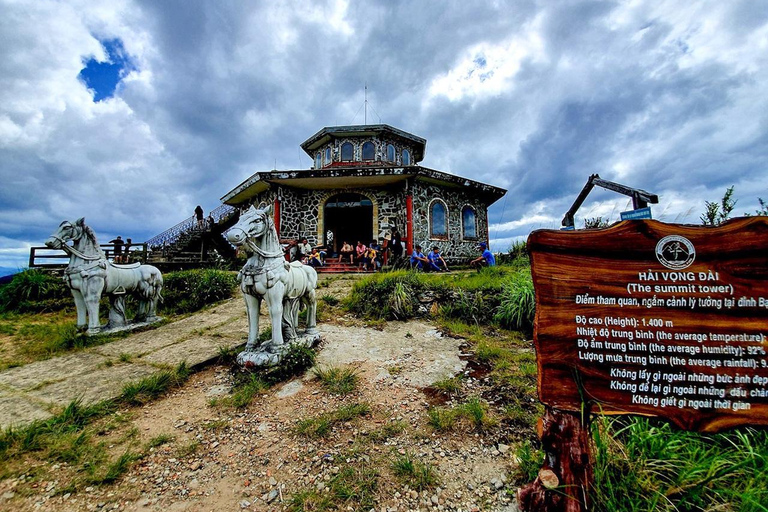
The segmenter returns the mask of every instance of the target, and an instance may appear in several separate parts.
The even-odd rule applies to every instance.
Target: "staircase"
[[[341,257],[326,258],[325,265],[321,267],[315,267],[315,270],[319,273],[365,273],[366,271],[360,269],[358,264],[350,264],[348,259],[341,261]]]
[[[214,219],[213,225],[202,228],[198,227],[195,216],[190,217],[146,241],[151,251],[148,258],[148,262],[165,270],[173,270],[200,267],[216,264],[225,261],[233,261],[237,252],[226,239],[224,234],[239,218],[237,210],[227,205],[222,205],[209,213]]]

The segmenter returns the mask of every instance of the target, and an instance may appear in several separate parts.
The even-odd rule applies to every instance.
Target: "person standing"
[[[392,255],[395,262],[401,258],[403,254],[402,239],[400,234],[398,230],[395,230],[393,233],[391,238],[390,249],[392,251]]]
[[[199,205],[198,204],[194,211],[197,222],[197,228],[199,229],[203,229],[204,227],[204,223],[203,210],[201,206]]]
[[[120,263],[122,259],[122,254],[124,243],[121,237],[119,235],[108,243],[113,244],[113,261],[116,263]]]

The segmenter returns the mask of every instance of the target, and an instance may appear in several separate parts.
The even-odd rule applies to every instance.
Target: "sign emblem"
[[[675,270],[681,270],[687,268],[693,263],[696,253],[693,245],[687,238],[677,235],[670,235],[663,238],[657,243],[656,250],[656,256],[659,262],[666,267]]]

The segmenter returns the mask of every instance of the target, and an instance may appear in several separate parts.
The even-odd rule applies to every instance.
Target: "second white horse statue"
[[[238,275],[241,290],[244,295],[249,325],[247,343],[244,351],[238,355],[238,362],[244,366],[267,366],[277,364],[292,344],[312,345],[320,339],[316,324],[316,297],[317,273],[312,267],[298,262],[287,263],[272,217],[272,208],[252,206],[241,214],[238,223],[227,232],[228,241],[237,246],[243,246],[250,256],[245,265]],[[265,299],[271,319],[272,338],[257,347],[259,332],[259,314],[261,301]],[[301,305],[307,306],[306,331],[300,335],[298,331],[298,316]]]
[[[125,295],[132,295],[138,298],[139,304],[136,320],[141,324],[159,321],[156,310],[163,286],[162,274],[155,266],[140,264],[116,265],[109,261],[99,245],[93,230],[81,218],[74,222],[64,221],[45,243],[48,248],[64,250],[71,258],[64,274],[64,279],[70,288],[75,300],[77,312],[77,327],[81,330],[87,329],[87,335],[97,334],[106,330],[129,328],[125,316]],[[99,319],[99,304],[103,293],[110,297],[109,323],[101,327]]]

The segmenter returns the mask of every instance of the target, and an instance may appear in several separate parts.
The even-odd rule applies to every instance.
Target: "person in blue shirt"
[[[434,246],[430,252],[428,253],[427,258],[429,261],[428,269],[432,271],[447,271],[447,264],[441,255],[437,246]]]
[[[429,264],[429,261],[421,251],[422,251],[421,245],[416,245],[414,250],[410,258],[410,262],[411,268],[416,268],[420,270],[424,269],[424,263]]]
[[[479,271],[482,267],[491,266],[495,266],[495,258],[491,251],[487,249],[486,243],[482,242],[478,245],[478,249],[482,250],[482,255],[475,259],[470,262],[470,266],[477,269]]]

